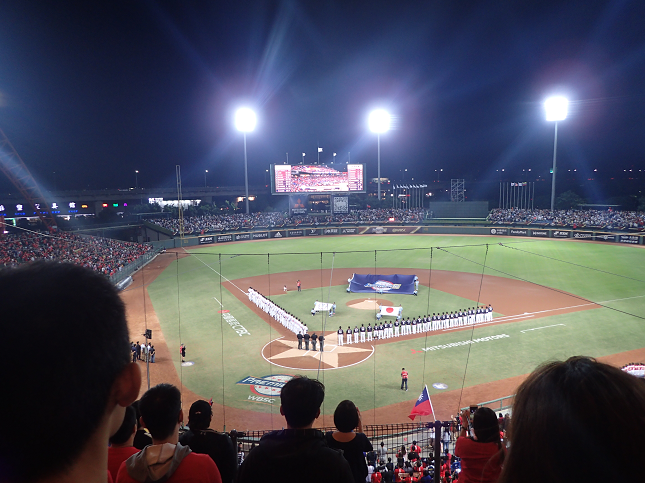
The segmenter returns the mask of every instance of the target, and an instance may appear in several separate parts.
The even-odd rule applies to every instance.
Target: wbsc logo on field
[[[248,400],[250,401],[266,403],[275,403],[275,397],[279,396],[282,388],[294,376],[283,374],[278,374],[259,377],[248,376],[235,384],[240,385],[248,385],[253,394],[248,396]]]

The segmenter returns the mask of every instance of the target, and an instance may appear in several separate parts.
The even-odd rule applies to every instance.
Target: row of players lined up
[[[359,329],[358,325],[353,329],[349,326],[345,332],[340,326],[337,332],[338,336],[338,345],[343,345],[343,339],[348,344],[370,341],[374,339],[383,339],[444,329],[492,321],[493,308],[489,303],[488,307],[472,308],[464,310],[421,317],[403,320],[398,317],[394,322],[382,323],[373,327],[369,323],[366,328],[363,323]]]
[[[300,321],[297,317],[289,313],[257,291],[249,287],[248,294],[249,300],[284,326],[291,331],[297,334],[306,334],[308,330],[307,326]]]

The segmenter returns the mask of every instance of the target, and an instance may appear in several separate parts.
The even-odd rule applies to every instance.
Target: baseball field
[[[447,419],[461,407],[513,394],[518,384],[541,362],[583,354],[617,365],[645,361],[645,331],[642,324],[645,305],[645,252],[642,247],[568,240],[542,240],[470,236],[374,235],[256,241],[194,247],[163,253],[135,276],[135,282],[124,292],[134,341],[148,328],[152,329],[157,361],[150,365],[150,383],[171,382],[181,386],[185,407],[197,398],[214,399],[214,428],[230,430],[282,428],[277,383],[299,373],[318,378],[326,385],[326,399],[318,425],[332,425],[332,413],[340,400],[352,399],[361,410],[365,424],[403,423],[424,386],[428,386],[437,419]],[[378,303],[403,307],[404,318],[493,304],[493,322],[390,339],[340,346],[336,344],[338,327],[374,324]],[[305,322],[311,332],[325,335],[323,352],[298,350],[296,336],[249,302],[246,292],[250,286]],[[353,273],[418,275],[420,283],[418,295],[347,293],[347,280]],[[336,303],[336,316],[322,312],[310,315],[315,301]],[[409,392],[400,390],[400,372],[404,366],[409,373]],[[178,350],[182,342],[188,350],[183,364]],[[297,279],[303,284],[300,293],[296,288]]]

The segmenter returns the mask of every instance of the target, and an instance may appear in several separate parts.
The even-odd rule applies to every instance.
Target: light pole
[[[255,128],[257,120],[255,112],[248,108],[239,108],[235,115],[235,125],[238,131],[243,132],[244,144],[244,157],[245,179],[245,190],[246,214],[249,214],[248,174],[247,157],[246,134],[248,132],[252,132]]]
[[[380,162],[380,134],[388,131],[390,127],[390,114],[386,111],[382,109],[378,109],[371,112],[369,116],[369,127],[371,131],[377,133],[377,143],[378,149],[377,153],[378,179],[378,199],[381,200],[381,185]]]
[[[323,148],[319,147],[318,148],[318,157],[317,164],[320,164],[320,153],[323,152]]]
[[[302,156],[302,160],[301,164],[304,165],[305,158],[305,154],[303,151]]]
[[[556,165],[557,145],[558,121],[566,119],[568,110],[568,100],[563,97],[550,97],[544,102],[544,106],[546,113],[546,120],[555,122],[554,144],[553,159],[553,165],[551,199],[551,210],[553,213],[554,207],[556,179]]]
[[[204,176],[204,186],[207,187],[207,177],[208,171],[206,168]]]
[[[333,155],[333,159],[332,164],[334,164],[335,158],[337,154],[337,153],[334,152]]]
[[[135,170],[135,188],[138,188],[138,175],[139,171],[137,170]]]

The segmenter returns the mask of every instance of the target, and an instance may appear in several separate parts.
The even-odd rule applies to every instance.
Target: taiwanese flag
[[[423,416],[424,415],[435,415],[426,384],[421,394],[417,400],[413,409],[408,417],[413,421],[417,415]]]

